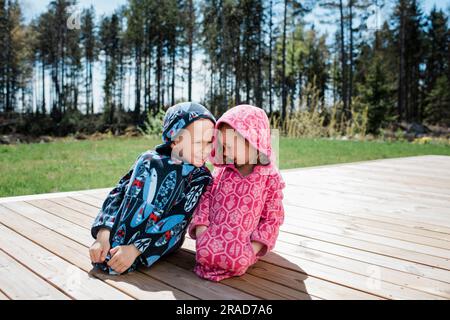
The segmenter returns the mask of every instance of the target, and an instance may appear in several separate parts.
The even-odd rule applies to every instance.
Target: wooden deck
[[[182,250],[151,268],[120,277],[111,277],[92,270],[87,247],[92,243],[89,228],[109,189],[104,189],[0,199],[0,299],[255,299],[450,299],[450,157],[440,156],[417,157],[372,161],[284,171],[283,175],[287,184],[285,199],[286,216],[275,250],[252,267],[245,276],[226,280],[218,284],[199,279],[193,272],[195,243],[187,238]]]

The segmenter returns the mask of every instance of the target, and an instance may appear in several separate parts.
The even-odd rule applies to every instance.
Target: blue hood
[[[210,119],[215,125],[216,119],[208,109],[198,103],[188,102],[183,103],[177,104],[169,108],[166,113],[163,122],[163,128],[162,139],[163,143],[155,148],[157,152],[167,154],[167,152],[171,150],[170,146],[172,142],[182,130],[195,121],[202,119]]]

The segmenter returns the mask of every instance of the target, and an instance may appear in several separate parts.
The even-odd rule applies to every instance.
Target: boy
[[[93,266],[111,274],[120,274],[134,271],[140,264],[149,267],[162,257],[177,250],[183,243],[185,234],[195,208],[201,195],[212,180],[210,172],[204,165],[206,160],[211,153],[215,118],[206,108],[198,104],[189,102],[179,104],[169,108],[165,116],[163,126],[163,143],[155,148],[140,155],[130,170],[107,196],[98,215],[93,224],[91,234],[96,240],[90,248],[90,255]]]

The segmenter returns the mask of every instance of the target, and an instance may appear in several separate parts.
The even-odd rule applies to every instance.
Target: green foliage
[[[427,119],[432,123],[436,123],[445,126],[450,126],[450,81],[445,75],[438,78],[434,87],[426,99],[426,110],[425,110]]]
[[[139,131],[145,136],[149,138],[160,137],[162,133],[163,120],[166,113],[161,110],[155,115],[153,115],[152,112],[148,112],[146,121],[144,123],[144,127],[143,129],[139,127]]]
[[[389,82],[387,77],[388,71],[386,66],[380,57],[376,56],[371,62],[365,75],[365,79],[364,83],[358,83],[359,98],[357,101],[366,105],[368,117],[367,132],[374,134],[378,134],[380,128],[386,126],[390,119],[389,114],[390,106],[394,103],[391,99],[392,86]]]
[[[421,3],[416,0],[394,0],[383,25],[374,30],[367,29],[366,23],[388,1],[340,1],[334,0],[312,1],[290,1],[226,0],[218,1],[166,0],[130,0],[109,14],[97,17],[93,8],[81,10],[76,0],[50,1],[44,11],[29,23],[24,23],[21,1],[15,0],[0,0],[0,113],[26,113],[38,117],[51,114],[54,122],[39,129],[38,120],[29,124],[29,133],[46,132],[54,125],[56,135],[91,129],[121,131],[128,125],[142,126],[149,111],[154,114],[177,101],[192,97],[192,82],[202,78],[207,89],[200,99],[218,116],[234,105],[248,103],[266,109],[277,123],[277,114],[292,116],[281,127],[289,136],[328,136],[378,134],[395,121],[418,122],[445,126],[449,124],[450,45],[448,13],[434,8],[428,13],[423,12]],[[306,23],[305,15],[320,8],[324,11],[324,22],[337,26],[335,35],[324,34],[317,28]],[[67,23],[74,10],[82,13],[79,28],[69,28]],[[94,114],[94,91],[101,91],[101,100],[95,107],[102,112],[101,120]],[[195,75],[193,60],[201,59],[201,75]],[[102,80],[94,83],[94,70],[100,70]],[[92,121],[88,127],[81,122]],[[84,119],[81,114],[94,116]]]

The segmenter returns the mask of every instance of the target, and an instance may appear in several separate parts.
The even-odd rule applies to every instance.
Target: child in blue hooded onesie
[[[185,234],[195,208],[202,194],[212,179],[210,172],[204,164],[211,148],[215,118],[206,108],[198,104],[189,102],[176,105],[167,110],[163,125],[163,143],[152,150],[147,151],[139,156],[127,174],[123,176],[115,187],[107,196],[91,228],[91,234],[96,240],[90,249],[90,255],[93,266],[111,274],[119,274],[131,272],[141,265],[149,267],[162,257],[177,250],[183,243]],[[199,145],[202,156],[184,154],[187,148]],[[187,131],[192,134],[195,130],[195,134],[179,144],[179,137]],[[178,150],[178,155],[174,157],[174,150]],[[204,130],[211,129],[210,134]]]

